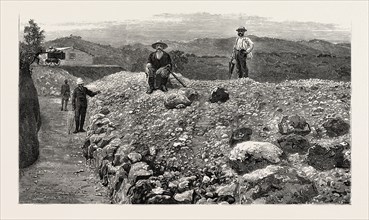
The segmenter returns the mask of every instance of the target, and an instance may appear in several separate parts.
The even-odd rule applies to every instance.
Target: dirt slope
[[[66,120],[68,112],[61,112],[59,99],[40,97],[42,124],[39,134],[40,150],[40,156],[37,162],[30,167],[20,170],[19,189],[19,203],[39,203],[57,204],[92,203],[110,203],[105,190],[96,178],[93,170],[88,169],[85,165],[85,161],[80,152],[80,146],[84,139],[83,133],[76,135],[67,135],[67,129]]]

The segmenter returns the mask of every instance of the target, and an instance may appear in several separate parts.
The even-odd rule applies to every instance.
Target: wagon
[[[55,51],[51,51],[47,52],[47,57],[45,61],[46,64],[50,66],[59,66],[60,64],[60,60],[64,60],[65,58],[65,53],[63,51],[57,50],[53,50]]]

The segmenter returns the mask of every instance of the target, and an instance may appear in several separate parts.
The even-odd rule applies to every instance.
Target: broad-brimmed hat
[[[162,40],[158,41],[153,44],[152,43],[152,48],[156,49],[156,46],[160,44],[161,46],[162,44],[162,48],[165,49],[169,46],[168,45],[162,41],[160,41]]]
[[[76,85],[84,84],[84,82],[82,78],[78,78],[76,83],[78,84]]]
[[[238,28],[235,30],[238,32],[245,32],[248,30],[244,27],[242,26]]]

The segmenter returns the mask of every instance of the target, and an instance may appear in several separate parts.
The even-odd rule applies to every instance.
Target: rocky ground
[[[85,165],[85,161],[80,150],[80,146],[84,139],[84,134],[72,135],[67,135],[67,120],[68,114],[72,114],[72,112],[60,111],[60,99],[45,97],[39,97],[41,112],[42,125],[39,134],[40,155],[37,161],[29,167],[20,170],[19,183],[19,203],[26,203],[37,204],[39,203],[52,204],[99,203],[109,203],[110,201],[107,195],[107,190],[101,184],[94,170]]]
[[[73,76],[67,71],[57,67],[50,67],[46,66],[32,65],[32,78],[36,88],[39,96],[51,96],[56,97],[60,96],[61,87],[64,83],[64,80],[67,79],[69,83],[71,90],[76,87],[76,81],[77,77]]]
[[[183,88],[172,79],[172,87],[168,93],[157,91],[150,95],[145,94],[146,86],[145,75],[141,73],[119,72],[94,82],[91,86],[103,92],[90,100],[89,109],[90,114],[88,131],[81,150],[85,157],[95,163],[102,183],[109,191],[110,198],[113,203],[176,204],[260,204],[330,203],[341,204],[350,203],[351,193],[350,151],[351,147],[350,122],[350,102],[351,87],[349,82],[338,82],[314,79],[282,82],[277,84],[271,83],[259,83],[251,79],[245,79],[226,81],[195,81],[182,78],[189,88]],[[225,88],[218,90],[217,94],[211,94],[217,88]]]

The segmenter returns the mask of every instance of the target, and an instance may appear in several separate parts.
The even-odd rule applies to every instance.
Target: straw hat
[[[152,48],[156,49],[156,46],[160,44],[161,46],[162,44],[162,48],[165,49],[169,46],[168,45],[162,41],[160,41],[162,40],[158,41],[153,44],[152,43]]]
[[[245,32],[248,30],[244,27],[242,26],[237,29],[235,30],[238,32]]]
[[[77,85],[84,84],[84,82],[82,78],[78,78],[77,81]]]

